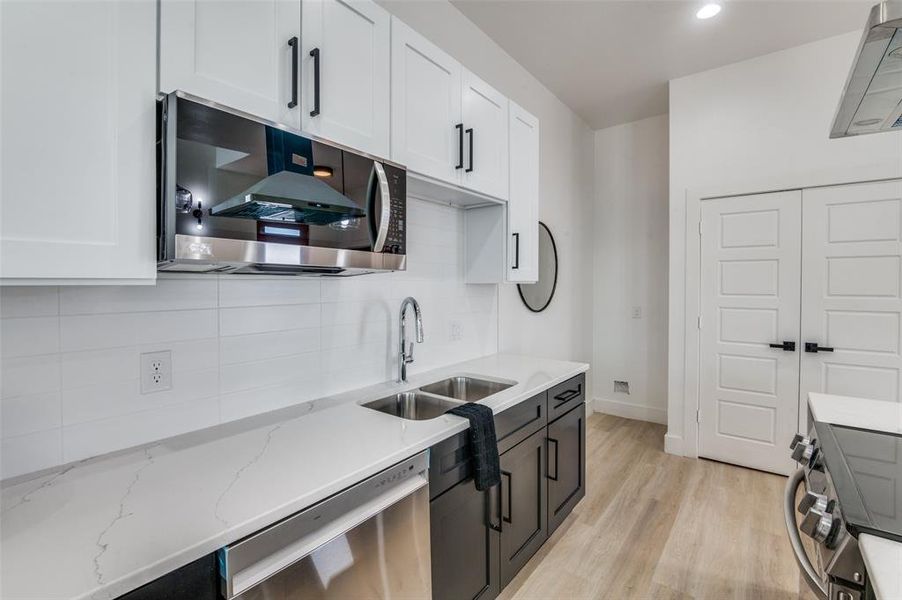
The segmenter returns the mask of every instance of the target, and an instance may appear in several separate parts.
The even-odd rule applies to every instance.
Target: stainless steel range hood
[[[830,134],[830,138],[836,138],[897,130],[902,132],[902,0],[891,0],[876,5],[872,9],[850,73],[846,82]]]

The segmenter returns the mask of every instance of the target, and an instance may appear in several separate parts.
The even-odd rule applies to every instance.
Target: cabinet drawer
[[[430,498],[435,498],[458,483],[472,477],[472,468],[470,452],[469,430],[467,429],[431,447],[430,454],[429,474]]]
[[[527,438],[537,431],[545,427],[547,422],[546,413],[546,392],[541,393],[510,408],[495,416],[495,424],[499,453],[503,453]]]
[[[548,421],[550,422],[565,414],[574,407],[585,401],[585,374],[581,374],[573,378],[552,388],[548,392]]]

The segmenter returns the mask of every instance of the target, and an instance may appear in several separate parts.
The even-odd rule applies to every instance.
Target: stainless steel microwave
[[[372,272],[406,269],[406,171],[401,167],[309,138],[264,121],[175,91],[159,100],[158,123],[158,267],[160,271],[348,276]]]

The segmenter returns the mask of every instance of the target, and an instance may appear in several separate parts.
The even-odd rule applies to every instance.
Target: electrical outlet
[[[642,317],[642,307],[640,306],[633,306],[631,311],[631,315],[633,319],[641,319]]]
[[[450,322],[450,341],[456,341],[461,340],[463,336],[463,324],[459,321],[455,320]]]
[[[172,389],[172,372],[171,351],[167,350],[156,352],[140,354],[141,380],[141,394],[147,394]]]
[[[630,394],[629,387],[629,381],[622,381],[614,380],[614,393],[623,393],[628,395]]]

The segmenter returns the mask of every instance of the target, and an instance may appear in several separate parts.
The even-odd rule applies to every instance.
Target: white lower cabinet
[[[0,188],[0,276],[3,284],[84,283],[100,280],[128,283],[152,282],[156,277],[155,242],[155,121],[157,10],[154,0],[132,0],[128,2],[64,1],[0,1],[0,51],[3,57],[0,138],[2,160]]]
[[[301,127],[300,108],[300,62],[301,0],[160,0],[160,91],[166,93],[179,90],[297,129]]]
[[[302,129],[312,134],[381,157],[389,157],[391,18],[387,11],[370,0],[303,0],[303,19],[302,54],[303,58]]]

